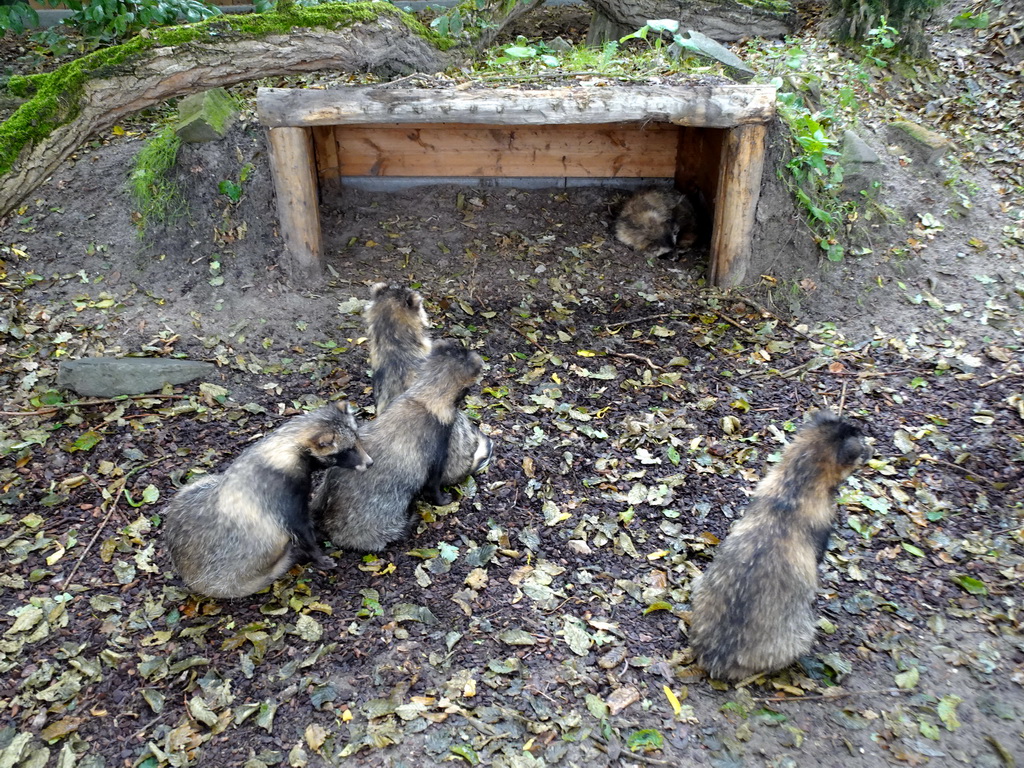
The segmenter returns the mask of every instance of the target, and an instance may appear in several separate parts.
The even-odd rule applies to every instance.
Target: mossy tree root
[[[243,16],[222,16],[197,24],[152,31],[151,35],[76,60],[47,75],[12,78],[7,87],[10,94],[29,98],[0,127],[0,217],[7,215],[66,160],[92,134],[110,128],[127,115],[169,99],[197,91],[259,78],[323,70],[400,72],[437,71],[446,65],[446,42],[386,3],[346,3],[291,9],[283,13]]]

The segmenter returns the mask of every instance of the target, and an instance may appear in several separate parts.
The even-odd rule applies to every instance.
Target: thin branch
[[[977,473],[959,465],[935,457],[925,453],[919,456],[920,459],[931,463],[960,471],[969,479],[973,478],[992,487],[996,487],[996,482],[982,476]]]
[[[632,353],[622,353],[607,351],[603,354],[631,360],[641,362],[654,370],[664,372],[666,369],[654,363],[648,358]]]
[[[670,313],[664,313],[610,324],[604,326],[604,330],[610,330],[614,328],[620,328],[629,325],[641,323],[664,318],[680,318],[688,316],[689,313],[672,312]]]
[[[641,753],[633,752],[627,748],[620,752],[620,757],[636,760],[649,765],[662,766],[673,766],[678,763],[652,758]],[[599,750],[608,755],[609,743],[592,731],[589,736],[597,745]]]
[[[124,491],[131,476],[142,470],[154,465],[170,457],[165,456],[135,467],[129,471],[119,481],[115,481],[112,485],[118,485],[116,492],[111,496],[109,508],[106,515],[78,559],[75,565],[63,583],[64,589],[68,586],[90,550],[104,529],[112,516],[117,509],[117,505]],[[88,474],[83,474],[87,479],[103,493],[105,489],[101,486]]]

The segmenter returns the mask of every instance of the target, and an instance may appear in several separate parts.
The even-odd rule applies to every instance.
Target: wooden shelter
[[[315,275],[323,270],[318,190],[357,176],[396,177],[671,179],[681,188],[695,182],[714,209],[709,279],[712,284],[729,287],[743,282],[751,255],[751,237],[762,174],[766,125],[774,116],[775,88],[739,85],[645,86],[617,85],[534,89],[414,89],[380,86],[311,90],[259,88],[257,112],[268,133],[281,229],[292,271]]]

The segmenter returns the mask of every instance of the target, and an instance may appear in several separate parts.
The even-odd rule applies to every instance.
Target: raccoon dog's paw
[[[434,506],[445,506],[452,503],[454,499],[452,495],[439,490],[429,490],[424,493],[422,498],[430,504]]]
[[[338,564],[335,559],[324,553],[317,553],[312,559],[312,564],[321,569],[328,570],[336,568]]]

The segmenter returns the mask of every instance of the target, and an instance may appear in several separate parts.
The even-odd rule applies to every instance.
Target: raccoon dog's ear
[[[840,421],[839,417],[829,410],[823,408],[815,412],[812,417],[812,424],[819,426]]]
[[[338,410],[345,415],[355,415],[355,410],[349,401],[336,401],[335,405]]]
[[[337,452],[338,448],[337,441],[337,433],[332,429],[323,429],[311,435],[308,443],[311,454],[318,457],[327,456]]]
[[[379,282],[372,285],[370,291],[371,299],[376,299],[383,291],[387,289],[388,284],[384,282]]]
[[[837,451],[837,463],[841,466],[850,466],[855,465],[870,458],[872,452],[870,447],[865,443],[863,437],[859,432],[859,430],[855,430],[854,434],[847,436],[842,442]]]

